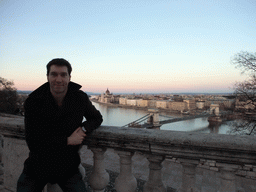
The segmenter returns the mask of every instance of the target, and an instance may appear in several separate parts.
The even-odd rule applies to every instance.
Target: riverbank
[[[147,107],[143,107],[135,106],[124,105],[112,103],[104,103],[97,101],[99,100],[93,99],[89,99],[93,102],[103,105],[111,107],[122,108],[132,109],[137,110],[147,111],[151,108]],[[162,112],[176,114],[181,114],[181,112],[180,111],[176,111],[168,109],[162,109],[158,108],[159,112]]]

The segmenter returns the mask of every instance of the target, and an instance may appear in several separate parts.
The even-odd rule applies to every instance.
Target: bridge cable
[[[146,117],[150,116],[150,114],[148,114],[130,123],[127,124],[121,127],[125,127],[125,126],[128,126],[129,124],[136,123],[138,121],[142,119],[143,119],[142,121],[145,120]],[[143,118],[144,118],[144,119]]]

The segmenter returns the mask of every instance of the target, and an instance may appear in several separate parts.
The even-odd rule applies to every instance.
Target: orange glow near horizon
[[[86,79],[78,77],[76,78],[76,74],[73,74],[71,80],[81,85],[82,85],[82,90],[86,92],[91,92],[100,93],[104,92],[108,87],[112,93],[128,92],[132,93],[134,92],[138,93],[155,92],[167,92],[165,93],[177,92],[232,92],[232,88],[235,83],[232,78],[224,77],[215,78],[201,77],[195,78],[197,77],[189,78],[190,77],[182,78],[170,78],[167,76],[154,76],[154,79],[150,79],[150,76],[145,76],[141,79],[139,75],[124,76],[122,77],[118,75],[114,77],[108,78],[99,78],[99,80],[96,79],[97,77],[90,79]],[[16,89],[23,91],[32,91],[34,90],[47,81],[45,77],[29,79],[28,76],[25,80],[14,81]]]

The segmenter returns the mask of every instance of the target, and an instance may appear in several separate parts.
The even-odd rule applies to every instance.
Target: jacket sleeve
[[[43,115],[40,111],[41,108],[39,104],[34,99],[28,98],[26,101],[24,106],[25,110],[25,136],[28,147],[29,148],[31,152],[47,153],[49,149],[54,150],[54,149],[58,150],[59,149],[67,146],[67,139],[65,136],[54,133],[50,128],[52,126],[47,124]]]
[[[88,97],[86,93],[84,96],[85,107],[86,105],[84,112],[84,116],[86,119],[86,121],[82,123],[87,132],[86,133],[88,134],[92,132],[94,130],[100,126],[103,121],[102,115],[101,114],[95,107],[91,102]]]

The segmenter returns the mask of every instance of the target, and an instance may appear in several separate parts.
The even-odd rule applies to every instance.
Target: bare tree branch
[[[238,68],[241,68],[243,74],[244,73],[249,73],[249,79],[245,81],[236,83],[234,87],[236,98],[237,96],[236,106],[235,110],[240,113],[241,113],[242,118],[237,120],[233,123],[233,129],[230,131],[233,133],[246,134],[250,135],[252,134],[256,134],[255,128],[256,126],[256,53],[240,52],[233,57],[231,62]]]
[[[241,52],[237,54],[231,59],[231,63],[233,63],[237,68],[241,68],[242,71],[240,72],[244,73],[248,73],[247,72],[251,73],[255,73],[256,71],[256,53]]]

